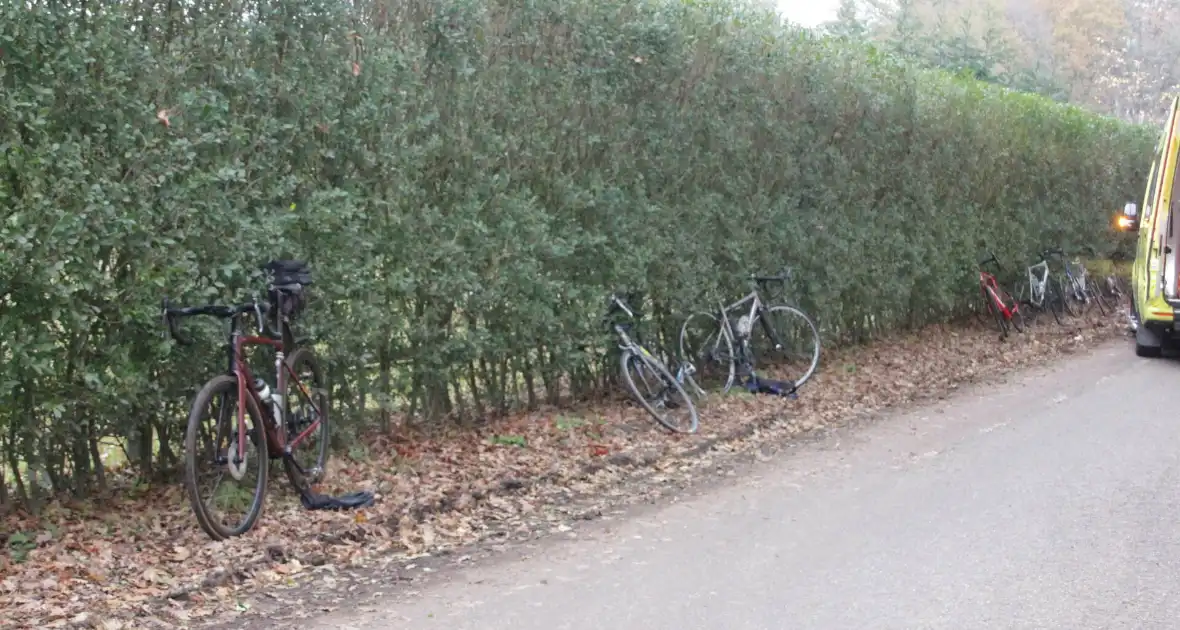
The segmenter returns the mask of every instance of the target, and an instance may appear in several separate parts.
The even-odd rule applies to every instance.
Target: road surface
[[[742,478],[689,499],[586,534],[582,539],[548,545],[534,556],[469,569],[415,592],[385,599],[376,610],[323,617],[304,627],[343,629],[549,630],[1020,629],[1180,629],[1180,361],[1139,359],[1121,341],[1007,383],[974,389],[935,407],[914,410],[795,451],[748,471]]]

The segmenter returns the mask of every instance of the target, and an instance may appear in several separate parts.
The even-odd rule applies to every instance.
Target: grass
[[[1131,276],[1133,265],[1133,261],[1114,261],[1106,259],[1098,259],[1086,261],[1086,266],[1090,273],[1100,277],[1111,276],[1127,278]]]

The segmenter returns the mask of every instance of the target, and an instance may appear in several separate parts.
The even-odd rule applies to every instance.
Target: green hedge
[[[1109,243],[1111,213],[1141,189],[1155,132],[991,86],[918,69],[865,47],[827,41],[782,26],[758,10],[724,2],[566,0],[246,3],[58,2],[8,4],[0,10],[0,439],[8,485],[34,491],[12,472],[33,464],[58,489],[89,486],[100,472],[92,466],[101,438],[126,438],[130,458],[144,468],[174,463],[187,397],[221,364],[210,323],[205,347],[180,350],[162,341],[157,309],[163,295],[184,302],[241,299],[259,287],[257,267],[272,256],[309,258],[319,280],[310,320],[332,365],[336,405],[346,434],[366,406],[427,417],[481,415],[591,391],[601,384],[599,316],[609,287],[647,289],[657,323],[670,330],[686,307],[743,290],[742,273],[793,266],[800,277],[792,292],[833,342],[857,342],[884,330],[943,321],[962,313],[975,294],[970,269],[984,241],[1013,262],[1042,246]]]

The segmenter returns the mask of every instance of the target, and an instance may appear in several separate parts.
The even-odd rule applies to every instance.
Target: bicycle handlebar
[[[166,297],[162,301],[161,309],[162,317],[169,334],[179,345],[186,346],[192,345],[192,341],[180,334],[177,325],[177,320],[185,317],[206,315],[225,319],[235,317],[251,311],[255,312],[260,331],[267,332],[264,316],[270,309],[269,303],[254,301],[234,306],[212,304],[199,306],[176,308],[171,308]]]
[[[758,283],[779,282],[785,282],[790,280],[793,275],[793,269],[787,267],[781,274],[775,275],[770,275],[750,274],[749,279],[754,282]]]
[[[1000,263],[998,259],[992,251],[988,250],[987,252],[988,256],[978,261],[978,266],[982,266],[990,263],[994,263],[998,269],[1001,267]]]
[[[609,298],[610,307],[608,311],[612,312],[617,309],[620,309],[627,313],[628,316],[634,318],[636,313],[621,299],[614,293],[612,293]]]
[[[1061,247],[1057,247],[1044,250],[1041,255],[1046,258],[1052,256],[1059,256],[1063,258],[1067,256],[1066,252]],[[1083,253],[1092,256],[1097,256],[1097,253],[1094,247],[1089,245],[1085,245],[1080,248]]]

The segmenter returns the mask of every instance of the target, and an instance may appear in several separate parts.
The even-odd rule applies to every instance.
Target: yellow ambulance
[[[1131,281],[1130,311],[1131,325],[1135,332],[1136,354],[1145,357],[1159,356],[1163,345],[1175,337],[1179,341],[1180,288],[1177,275],[1177,259],[1180,253],[1180,226],[1176,225],[1180,209],[1180,199],[1174,198],[1180,140],[1180,96],[1172,101],[1170,113],[1156,149],[1141,209],[1134,203],[1127,203],[1118,219],[1119,229],[1139,232]]]

